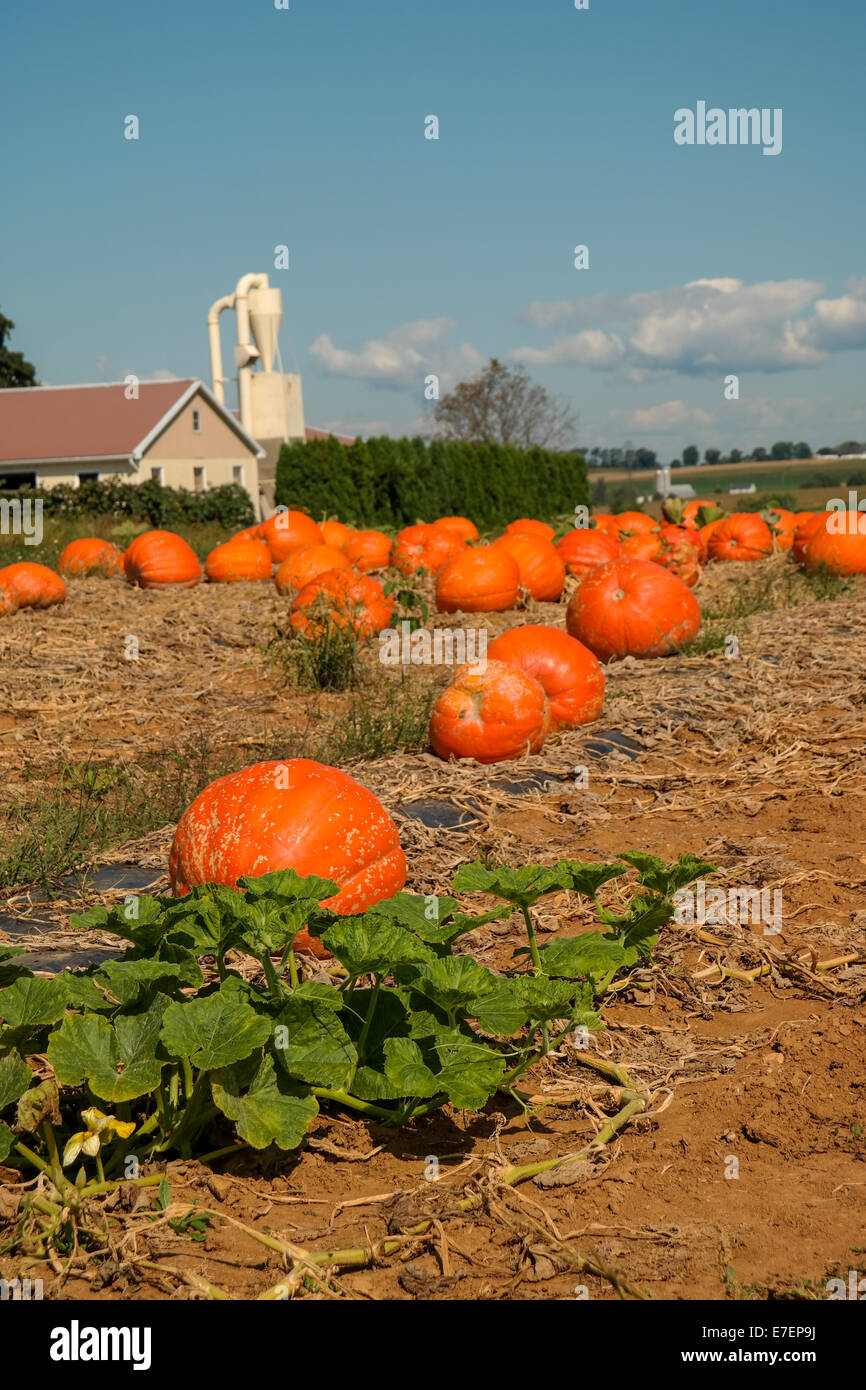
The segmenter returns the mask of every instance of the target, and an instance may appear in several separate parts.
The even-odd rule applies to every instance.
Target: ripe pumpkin
[[[97,537],[74,540],[64,547],[58,559],[58,569],[61,574],[71,576],[84,576],[95,573],[111,576],[124,574],[123,552],[111,542]]]
[[[257,539],[261,539],[260,531],[262,526],[258,523],[243,529],[232,536],[229,543],[233,541],[243,541]]]
[[[796,514],[787,509],[779,508],[773,508],[767,515],[769,519],[768,521],[774,540],[776,549],[786,551],[791,548],[798,523]]]
[[[708,561],[712,557],[709,552],[709,540],[714,531],[721,523],[725,518],[718,518],[697,529],[696,530],[706,549]]]
[[[681,524],[686,527],[697,528],[697,514],[702,507],[708,507],[715,506],[715,503],[706,499],[692,499],[683,508]]]
[[[272,571],[272,563],[269,549],[265,542],[254,539],[239,540],[232,539],[212,549],[205,561],[205,572],[209,581],[228,583],[269,579]]]
[[[355,567],[363,573],[367,573],[388,567],[391,551],[391,542],[387,535],[377,530],[364,530],[356,532],[342,547],[344,553]]]
[[[800,521],[796,527],[791,549],[792,557],[797,564],[804,565],[806,550],[813,536],[832,513],[826,511],[821,513],[811,513]]]
[[[619,535],[619,530],[617,518],[610,514],[595,513],[590,515],[589,521],[594,523],[594,529],[605,532],[612,535],[618,539]]]
[[[568,573],[580,578],[584,577],[600,564],[608,562],[620,556],[621,548],[619,540],[613,535],[595,528],[578,528],[568,533],[556,543],[555,547],[566,566]]]
[[[531,597],[539,601],[557,601],[561,596],[565,584],[566,572],[564,561],[550,541],[528,531],[506,534],[493,543],[495,548],[502,550],[511,555],[518,567],[521,586],[527,590]]]
[[[835,575],[846,576],[866,573],[866,514],[852,510],[842,513],[834,512],[814,531],[805,549],[804,561],[807,572],[812,573],[823,570]]]
[[[337,520],[329,520],[322,523],[319,528],[325,544],[339,550],[354,536],[355,532],[352,528]]]
[[[648,534],[658,528],[658,523],[652,516],[633,510],[618,513],[613,519],[616,523],[620,537],[630,534]]]
[[[406,880],[406,863],[397,828],[374,794],[341,770],[308,759],[260,762],[214,781],[199,794],[180,819],[171,849],[169,869],[174,893],[181,897],[194,886],[211,883],[235,887],[239,878],[290,868],[302,876],[316,875],[336,882],[340,891],[322,904],[341,914],[360,912],[401,890]],[[327,955],[319,940],[304,933],[295,941],[296,949],[312,948],[317,955]]]
[[[655,562],[670,570],[685,582],[689,587],[693,587],[699,576],[701,564],[705,563],[707,558],[706,548],[697,530],[671,524],[661,526],[658,534],[660,543],[659,553],[654,557]]]
[[[350,561],[343,552],[329,545],[324,544],[297,549],[280,564],[274,576],[274,580],[278,593],[283,594],[298,592],[320,575],[332,570],[342,570],[350,567]]]
[[[0,617],[9,616],[18,610],[19,605],[17,598],[12,588],[3,583],[0,583]]]
[[[637,560],[619,560],[600,567],[582,581],[572,597],[566,612],[567,631],[592,651],[603,662],[629,655],[645,658],[667,655],[679,649],[697,634],[701,619],[700,609],[691,591],[675,574],[653,562]]]
[[[486,545],[468,548],[445,565],[439,572],[436,582],[436,600],[439,610],[445,612],[480,612],[505,611],[515,603],[520,582],[520,573],[517,563],[508,552],[499,547]]]
[[[477,541],[479,537],[478,529],[470,519],[462,516],[448,516],[439,519],[433,523],[434,527],[460,537],[468,543]]]
[[[487,648],[487,659],[505,662],[518,667],[541,684],[549,701],[552,727],[586,724],[597,718],[603,705],[605,682],[604,673],[596,656],[578,641],[559,628],[543,624],[529,624],[509,630],[497,637]]]
[[[193,587],[202,580],[202,570],[196,554],[183,538],[171,532],[162,530],[152,530],[134,538],[124,555],[124,565],[126,576],[130,583],[146,589],[170,587]]]
[[[259,531],[260,537],[268,545],[273,562],[280,564],[293,550],[303,546],[317,545],[324,543],[320,529],[314,520],[304,513],[296,510],[285,510],[277,513],[261,524]]]
[[[657,530],[651,532],[626,532],[620,531],[621,554],[632,559],[653,560],[661,553],[662,543]]]
[[[435,752],[444,759],[473,758],[481,764],[506,760],[539,751],[550,727],[550,709],[542,684],[518,667],[502,661],[488,661],[484,670],[468,665],[458,669],[450,686],[442,693],[433,709],[430,726],[430,741]]]
[[[396,536],[392,553],[392,563],[405,575],[411,575],[422,569],[434,576],[451,559],[466,549],[466,541],[455,533],[424,523],[404,528]]]
[[[32,562],[17,562],[0,570],[0,587],[8,592],[17,608],[30,607],[44,609],[63,602],[67,595],[66,584],[61,576],[46,566]]]
[[[505,529],[505,535],[522,534],[531,534],[552,542],[556,533],[554,528],[543,522],[529,518],[521,518],[508,524]]]
[[[709,555],[716,560],[752,562],[762,559],[771,554],[773,549],[773,537],[769,527],[757,513],[735,513],[719,522],[711,534],[708,545]]]
[[[342,570],[330,569],[308,583],[296,596],[293,602],[292,626],[304,633],[313,633],[330,620],[343,630],[352,630],[358,638],[366,638],[388,626],[395,602],[385,594],[380,583],[371,577],[347,568]]]

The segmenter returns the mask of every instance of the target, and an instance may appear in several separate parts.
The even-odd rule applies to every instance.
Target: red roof
[[[0,390],[0,461],[23,461],[110,458],[130,456],[195,383],[194,379],[140,382],[137,399],[127,399],[125,386],[113,384],[60,387],[38,387]]]
[[[355,438],[332,433],[332,431],[324,430],[306,426],[305,431],[306,440],[321,439],[326,439],[331,435],[341,443],[348,446],[354,444]]]

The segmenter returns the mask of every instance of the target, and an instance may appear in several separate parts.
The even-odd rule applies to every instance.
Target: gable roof
[[[265,455],[260,446],[199,379],[139,382],[137,398],[128,400],[125,385],[112,383],[75,386],[17,388],[0,390],[0,463],[55,462],[126,458],[137,463],[149,447],[194,396],[200,394],[257,458]]]

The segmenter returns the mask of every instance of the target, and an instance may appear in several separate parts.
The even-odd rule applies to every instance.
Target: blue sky
[[[118,379],[126,372],[208,376],[206,309],[247,271],[267,271],[283,292],[282,358],[286,369],[302,371],[307,423],[360,433],[420,428],[425,375],[436,372],[445,390],[491,355],[518,362],[579,412],[581,444],[644,443],[668,459],[689,442],[728,449],[792,438],[819,446],[865,436],[866,286],[863,151],[866,116],[855,77],[866,34],[863,0],[729,0],[725,6],[660,0],[593,0],[584,12],[567,0],[293,0],[284,12],[268,0],[151,0],[145,5],[49,0],[4,15],[2,188],[6,213],[0,245],[0,309],[17,323],[12,345],[30,356],[47,383]],[[773,158],[756,146],[677,146],[673,113],[703,100],[711,106],[783,109],[783,151]],[[740,376],[740,400],[723,399],[726,374]],[[274,247],[289,245],[291,269],[274,270]],[[127,114],[140,117],[140,140],[122,138]],[[224,360],[231,362],[231,314],[223,318]],[[589,246],[589,269],[572,265],[576,244]],[[439,117],[440,139],[424,139],[424,120]]]

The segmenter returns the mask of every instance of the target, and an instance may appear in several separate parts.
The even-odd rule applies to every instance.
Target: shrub
[[[88,517],[113,516],[147,524],[153,528],[169,528],[184,523],[215,522],[233,531],[256,522],[250,494],[238,484],[223,485],[201,493],[163,486],[152,480],[137,484],[115,479],[105,481],[83,482],[79,485],[59,484],[50,488],[22,489],[15,493],[16,498],[40,498],[46,515],[54,519],[76,520]]]

